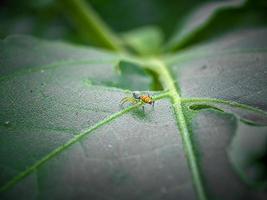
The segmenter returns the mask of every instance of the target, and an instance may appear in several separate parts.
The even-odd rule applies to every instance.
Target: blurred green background
[[[68,18],[56,0],[27,0],[23,1],[19,0],[6,0],[1,1],[0,20],[1,27],[0,30],[0,37],[2,38],[10,34],[29,34],[44,38],[55,39],[62,39],[80,43],[84,43],[83,37],[76,32],[75,27]],[[111,26],[114,31],[121,32],[133,29],[137,27],[148,25],[155,25],[160,27],[168,37],[175,29],[178,21],[187,13],[188,13],[205,1],[191,0],[185,0],[181,1],[173,0],[97,0],[91,0],[90,2],[92,6],[104,20],[107,24]]]
[[[102,19],[110,26],[112,30],[118,33],[126,32],[140,27],[151,26],[159,28],[163,40],[170,43],[177,30],[183,30],[183,23],[189,16],[208,2],[226,2],[228,1],[180,0],[89,0],[84,0],[89,3]],[[51,39],[58,39],[81,44],[91,44],[90,40],[88,40],[88,36],[81,32],[72,19],[66,7],[62,6],[63,0],[2,0],[0,3],[0,38],[4,38],[8,35],[13,34],[26,34],[36,36],[40,38]],[[197,34],[192,41],[188,42],[190,44],[216,36],[220,33],[244,27],[258,26],[267,25],[267,0],[248,0],[245,6],[222,12],[212,20],[210,21],[209,26],[203,31]]]

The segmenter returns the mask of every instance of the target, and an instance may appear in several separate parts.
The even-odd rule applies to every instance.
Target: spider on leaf
[[[124,97],[121,101],[121,105],[125,104],[123,103],[129,102],[133,104],[136,104],[140,102],[152,105],[154,109],[154,107],[155,101],[153,99],[149,94],[145,95],[141,95],[140,92],[139,92],[136,91],[132,93],[132,97]],[[143,110],[144,112],[144,106],[142,106]]]

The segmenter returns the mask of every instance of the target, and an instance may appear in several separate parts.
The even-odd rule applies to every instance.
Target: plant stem
[[[122,43],[120,40],[109,28],[100,18],[97,14],[89,4],[90,3],[83,1],[85,0],[59,0],[62,6],[71,17],[71,18],[77,27],[78,30],[86,39],[88,41],[92,44],[92,43],[98,46],[104,47],[108,49],[120,52],[124,51],[123,50]]]
[[[169,91],[169,96],[172,102],[177,122],[183,142],[184,148],[188,162],[192,175],[193,182],[196,190],[197,195],[199,199],[200,200],[206,200],[208,199],[205,192],[202,178],[200,174],[200,170],[197,161],[189,131],[187,127],[185,117],[183,113],[182,106],[182,100],[176,88],[174,81],[171,76],[164,63],[159,60],[152,60],[148,65],[150,69],[155,71],[159,75],[159,79],[164,89]]]

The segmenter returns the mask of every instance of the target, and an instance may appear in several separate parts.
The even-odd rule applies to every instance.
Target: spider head
[[[135,91],[132,93],[134,98],[136,99],[140,99],[140,92],[139,91]]]

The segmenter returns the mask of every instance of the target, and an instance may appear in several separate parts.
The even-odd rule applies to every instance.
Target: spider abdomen
[[[140,96],[140,98],[144,103],[148,103],[151,104],[153,100],[152,99],[151,97],[145,95],[141,95],[143,96]]]

